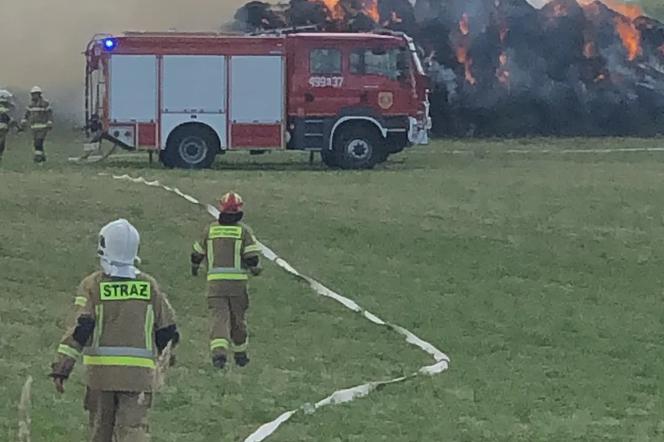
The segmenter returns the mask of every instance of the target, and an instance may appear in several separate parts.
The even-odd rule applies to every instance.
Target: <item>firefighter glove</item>
[[[52,371],[48,376],[52,378],[57,391],[60,393],[64,393],[64,383],[69,377],[69,376],[73,370],[75,364],[75,360],[68,357],[62,357],[60,361],[53,363],[51,366]]]
[[[157,348],[160,355],[167,346],[170,341],[171,344],[171,348],[175,348],[178,344],[180,340],[180,334],[178,330],[176,325],[171,325],[164,328],[157,330],[155,334]]]
[[[194,252],[193,252],[190,257],[191,265],[191,271],[193,276],[197,276],[200,265],[203,261],[205,257],[201,254]]]
[[[64,392],[64,386],[65,378],[59,377],[53,377],[53,382],[55,386],[56,390],[59,394],[63,394]]]

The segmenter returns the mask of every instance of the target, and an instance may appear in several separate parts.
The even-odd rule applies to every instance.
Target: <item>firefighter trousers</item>
[[[225,355],[230,351],[236,353],[246,352],[248,335],[246,321],[246,315],[249,305],[248,295],[245,291],[244,295],[232,296],[209,297],[208,302],[210,325],[210,348],[213,359],[218,356]]]
[[[91,390],[87,389],[84,407],[89,413],[90,442],[149,442],[148,412],[151,405],[151,393],[143,393]]]
[[[33,143],[36,156],[44,156],[44,145],[45,141],[48,131],[43,129],[33,129],[32,133],[33,139]]]

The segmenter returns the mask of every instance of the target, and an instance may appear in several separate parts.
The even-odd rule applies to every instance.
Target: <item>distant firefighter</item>
[[[14,109],[13,96],[8,90],[0,90],[0,160],[1,162],[6,145],[6,138],[9,131],[12,127],[18,128],[18,125],[12,117],[12,113]]]
[[[46,161],[44,149],[44,142],[47,135],[53,126],[53,119],[52,110],[49,102],[42,97],[43,90],[38,86],[34,86],[31,90],[31,101],[27,108],[24,118],[21,125],[25,127],[29,125],[33,135],[34,147],[34,162],[39,163]]]

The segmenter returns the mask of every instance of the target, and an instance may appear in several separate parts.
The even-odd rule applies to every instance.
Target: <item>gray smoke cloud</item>
[[[9,87],[15,90],[24,91],[37,84],[44,88],[58,115],[78,120],[82,112],[84,59],[81,54],[90,38],[97,33],[120,33],[131,30],[162,31],[173,29],[184,31],[216,31],[223,24],[232,20],[234,12],[247,0],[15,0],[3,0],[0,15],[0,88]]]

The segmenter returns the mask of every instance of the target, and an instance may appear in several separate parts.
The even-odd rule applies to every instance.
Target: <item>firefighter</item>
[[[24,128],[29,125],[32,132],[35,152],[34,153],[34,162],[41,163],[46,161],[44,149],[44,142],[48,132],[53,128],[52,114],[52,110],[49,103],[42,95],[42,89],[38,86],[34,86],[31,90],[31,101],[26,111],[22,124]]]
[[[210,323],[210,348],[213,366],[222,370],[226,365],[228,352],[233,352],[236,366],[243,367],[250,363],[247,354],[248,335],[246,321],[246,313],[249,305],[248,292],[248,284],[249,274],[258,275],[261,271],[259,256],[260,248],[249,226],[240,222],[243,217],[243,200],[238,194],[231,192],[224,195],[219,203],[220,216],[217,221],[206,227],[202,241],[194,243],[194,250],[191,255],[192,273],[195,277],[202,262],[207,260],[208,304]]]
[[[70,375],[78,358],[83,354],[83,362],[87,367],[87,390],[83,406],[89,413],[90,438],[92,442],[138,442],[150,440],[147,416],[151,403],[157,358],[170,342],[172,346],[178,345],[179,337],[173,309],[153,278],[135,268],[140,239],[139,233],[127,220],[119,219],[102,228],[99,235],[98,253],[102,270],[90,275],[83,280],[74,301],[75,315],[57,350],[58,354],[50,375],[59,394],[64,392],[64,383]]]
[[[6,145],[6,138],[9,131],[12,127],[16,127],[18,126],[12,117],[12,112],[14,107],[13,103],[12,96],[7,90],[0,90],[0,160],[1,162]]]

